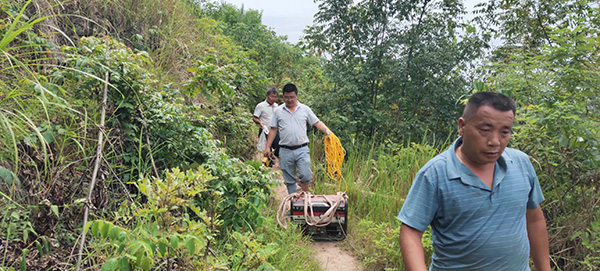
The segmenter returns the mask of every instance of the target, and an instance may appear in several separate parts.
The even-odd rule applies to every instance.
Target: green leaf
[[[150,270],[151,263],[151,259],[148,257],[145,256],[141,258],[141,260],[140,267],[144,270]]]
[[[152,236],[156,236],[158,233],[158,224],[155,220],[154,224],[153,222],[150,229],[150,232]]]
[[[192,238],[190,238],[186,241],[185,246],[187,250],[190,255],[194,255],[196,249],[196,245],[194,239]]]
[[[163,242],[159,242],[158,247],[159,256],[161,257],[165,257],[166,256],[167,248],[167,244]]]
[[[118,235],[118,240],[120,241],[124,241],[127,237],[127,232],[125,231],[120,231]]]
[[[56,205],[51,205],[50,207],[54,214],[58,217],[59,217],[59,215],[58,206]]]
[[[109,271],[118,270],[117,267],[117,259],[113,258],[112,258],[108,260],[102,265],[101,271]]]
[[[1,166],[0,167],[0,179],[4,180],[8,185],[12,185],[14,181],[15,182],[18,184],[20,184],[20,182],[16,175],[11,171]]]
[[[102,227],[101,227],[100,231],[102,238],[107,238],[110,230],[112,227],[113,226],[109,223],[103,223]]]
[[[121,257],[118,264],[119,268],[118,270],[123,271],[127,271],[131,270],[130,267],[129,261],[128,261],[127,257]]]
[[[560,138],[559,139],[559,145],[563,147],[567,147],[569,146],[569,142],[568,138],[564,135],[561,134]]]
[[[99,228],[101,227],[103,222],[98,220],[97,220],[95,221],[94,221],[91,227],[92,231],[92,235],[97,236],[99,232]]]
[[[90,226],[94,224],[94,221],[90,221],[84,225],[83,229],[83,233],[84,235],[87,234],[88,230],[89,230]]]
[[[42,239],[42,240],[46,253],[50,253],[51,249],[50,248],[50,242],[49,242],[47,237],[43,236]]]
[[[20,270],[21,271],[25,271],[26,269],[26,264],[27,256],[29,252],[29,249],[23,249],[22,252],[22,259],[19,264]]]
[[[39,253],[40,257],[44,255],[45,254],[40,243],[38,243],[40,242],[36,240],[34,243]]]
[[[171,245],[174,249],[178,249],[179,247],[179,242],[180,240],[178,236],[172,236],[170,240]]]
[[[124,243],[120,245],[117,250],[117,253],[121,253],[123,252],[125,248],[125,244]]]
[[[120,231],[119,227],[115,226],[114,226],[110,229],[109,236],[111,240],[116,240],[117,240],[117,239],[119,235]]]

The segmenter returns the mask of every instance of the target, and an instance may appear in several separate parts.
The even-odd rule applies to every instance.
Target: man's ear
[[[461,117],[458,119],[459,135],[462,136],[463,136],[464,129],[465,125],[465,121],[463,117]]]

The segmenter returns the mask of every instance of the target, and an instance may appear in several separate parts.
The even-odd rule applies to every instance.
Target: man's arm
[[[424,252],[422,244],[422,238],[423,232],[410,227],[403,223],[401,226],[400,235],[400,246],[403,259],[404,263],[407,267],[407,271],[426,271],[427,269],[426,264],[425,266]]]
[[[538,204],[538,208],[534,209],[527,209],[526,215],[528,236],[530,244],[530,255],[533,260],[534,265],[537,271],[551,271],[550,267],[549,244],[546,223],[541,207]]]
[[[317,121],[313,126],[317,127],[316,128],[324,133],[326,134],[324,135],[328,135],[332,133],[329,129],[322,121]]]
[[[277,134],[277,128],[275,127],[271,127],[269,133],[267,137],[267,141],[265,146],[264,155],[265,156],[267,157],[271,155],[271,146]]]
[[[261,127],[265,126],[259,119],[258,117],[254,116],[253,117],[253,121]]]

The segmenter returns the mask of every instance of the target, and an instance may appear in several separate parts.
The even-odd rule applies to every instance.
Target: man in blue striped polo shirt
[[[320,121],[309,107],[303,104],[298,102],[298,91],[296,86],[290,83],[285,85],[282,90],[283,93],[284,105],[280,105],[275,111],[271,121],[270,130],[264,153],[267,157],[271,152],[270,147],[278,131],[281,138],[279,144],[280,149],[279,153],[280,165],[289,195],[295,192],[300,188],[304,191],[308,191],[309,185],[312,179],[312,172],[310,168],[310,158],[308,144],[309,140],[307,134],[307,125],[312,125],[327,135],[332,133],[324,123]]]
[[[550,271],[547,229],[544,216],[539,204],[544,200],[537,177],[528,156],[523,152],[506,147],[510,139],[516,108],[515,101],[503,95],[489,92],[477,92],[470,98],[458,123],[460,136],[448,150],[433,158],[418,172],[398,217],[402,222],[400,237],[401,253],[408,270],[426,270],[422,241],[422,234],[430,224],[434,251],[429,270],[489,270],[524,271],[529,270],[529,256],[538,271]]]

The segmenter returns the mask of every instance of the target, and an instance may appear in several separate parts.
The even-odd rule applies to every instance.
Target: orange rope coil
[[[344,179],[341,171],[343,162],[346,152],[341,143],[338,137],[335,134],[331,133],[324,138],[324,148],[327,164],[327,173],[330,178],[335,181],[339,181],[338,186],[338,190],[340,192],[342,180],[345,185],[345,190],[347,190],[347,184]]]

